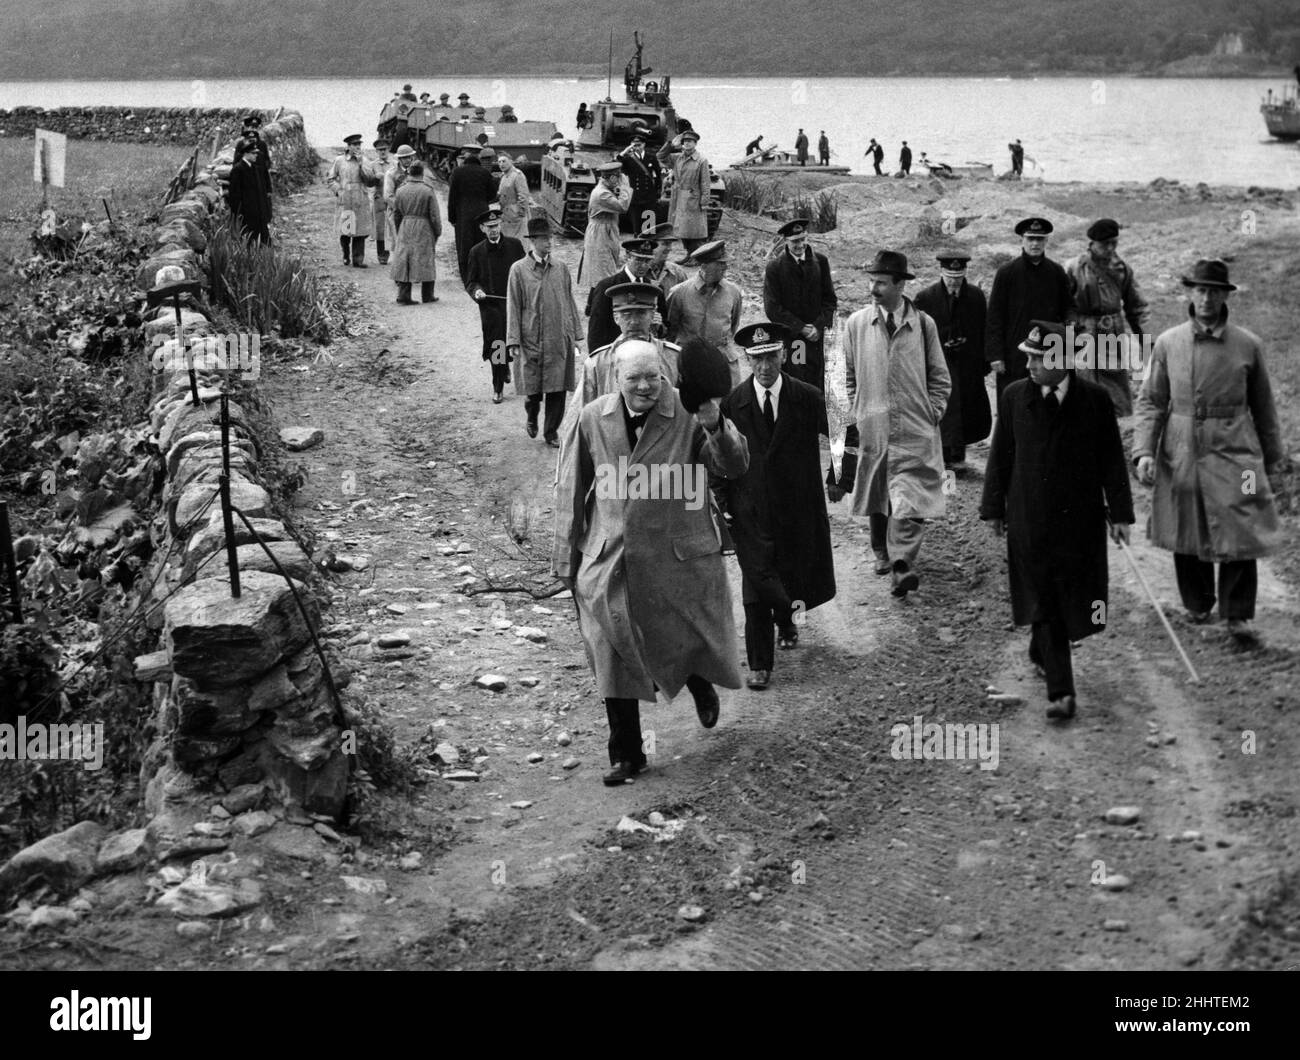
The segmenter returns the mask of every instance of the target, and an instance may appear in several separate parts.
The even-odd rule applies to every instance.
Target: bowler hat
[[[782,324],[766,321],[760,321],[743,327],[734,333],[734,339],[737,345],[744,347],[747,353],[755,355],[772,352],[783,347],[792,337],[790,330]]]
[[[777,233],[784,237],[789,237],[807,233],[809,229],[810,224],[807,218],[795,218],[787,222],[778,228]]]
[[[709,263],[724,263],[729,260],[726,251],[726,241],[713,241],[700,245],[686,258],[691,263],[701,265]]]
[[[1186,276],[1182,277],[1182,285],[1189,287],[1202,286],[1219,288],[1230,291],[1237,289],[1236,285],[1229,282],[1229,273],[1227,264],[1219,259],[1201,259],[1196,262],[1190,277]]]
[[[888,250],[882,250],[877,252],[875,257],[865,270],[868,274],[891,274],[897,279],[907,280],[914,279],[914,275],[908,271],[908,264],[906,256],[899,252]]]
[[[527,226],[527,236],[531,238],[551,235],[551,226],[549,220],[545,217],[533,217],[529,219]]]
[[[1016,235],[1040,235],[1045,236],[1053,231],[1053,226],[1050,221],[1040,217],[1031,217],[1020,220],[1015,227],[1014,231]]]
[[[657,285],[641,282],[628,282],[612,286],[605,291],[614,309],[656,309],[661,291]]]
[[[1119,224],[1112,219],[1102,218],[1093,223],[1086,231],[1087,239],[1095,241],[1105,241],[1117,238],[1120,230]]]
[[[716,346],[700,338],[693,338],[684,344],[678,357],[679,371],[678,389],[683,406],[691,413],[696,412],[701,405],[711,399],[724,397],[732,391],[730,366],[726,356]]]

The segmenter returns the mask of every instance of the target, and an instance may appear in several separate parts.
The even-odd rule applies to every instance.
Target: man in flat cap
[[[1088,250],[1069,262],[1066,266],[1072,300],[1071,313],[1066,322],[1073,325],[1076,334],[1092,336],[1092,364],[1078,366],[1075,371],[1082,377],[1103,386],[1110,395],[1117,416],[1128,416],[1134,412],[1128,365],[1140,366],[1140,343],[1150,323],[1148,305],[1138,286],[1131,268],[1116,253],[1120,227],[1113,219],[1101,218],[1087,229]],[[1133,334],[1125,339],[1125,321]]]
[[[375,155],[373,165],[377,174],[381,178],[379,184],[368,189],[371,201],[372,223],[375,238],[377,258],[381,265],[389,263],[388,247],[393,245],[387,241],[387,212],[391,200],[386,197],[385,192],[386,179],[390,164],[388,155],[389,141],[380,137],[372,142]]]
[[[1015,234],[1021,238],[1023,254],[996,270],[989,299],[984,354],[997,376],[996,386],[999,396],[1008,384],[1027,375],[1026,358],[1019,346],[1028,334],[1032,319],[1065,324],[1072,305],[1068,275],[1060,265],[1046,256],[1048,236],[1053,230],[1051,222],[1038,216],[1022,219],[1015,227]]]
[[[715,241],[700,245],[688,258],[688,262],[699,266],[696,276],[674,287],[669,295],[665,320],[667,337],[681,346],[694,337],[702,339],[723,351],[729,363],[733,385],[738,385],[748,373],[748,365],[742,362],[740,351],[733,345],[732,338],[739,327],[743,305],[743,292],[737,284],[725,278],[729,261],[725,241]]]
[[[709,238],[707,209],[711,201],[709,163],[697,150],[699,134],[688,128],[663,145],[657,156],[664,170],[672,169],[672,185],[668,218],[683,246],[689,253]]]
[[[587,283],[593,284],[618,272],[620,256],[620,223],[631,202],[632,190],[623,173],[622,163],[610,161],[596,167],[597,181],[589,196],[587,225],[585,230],[583,254],[578,273],[579,283],[585,275]]]
[[[984,380],[989,368],[984,356],[987,303],[983,291],[967,279],[968,253],[948,248],[937,255],[941,279],[916,293],[915,306],[929,314],[937,326],[952,384],[949,401],[940,424],[944,466],[959,475],[965,472],[966,446],[987,438],[992,425],[990,408]]]
[[[365,239],[372,233],[373,216],[367,189],[383,180],[370,163],[361,158],[362,135],[357,133],[345,138],[345,154],[336,157],[327,176],[327,185],[331,187],[338,201],[335,229],[343,252],[344,264],[364,268]]]
[[[624,218],[626,229],[646,236],[651,235],[659,221],[658,209],[663,183],[663,170],[657,157],[646,149],[651,134],[644,126],[638,126],[633,130],[631,143],[615,156],[620,163],[631,188],[631,204]]]
[[[514,264],[525,257],[526,252],[521,241],[504,233],[501,212],[490,209],[480,214],[477,219],[484,238],[470,250],[465,289],[478,304],[482,333],[482,359],[490,364],[494,404],[502,403],[504,387],[510,376],[510,358],[507,351],[507,292],[509,272]]]
[[[824,331],[833,321],[838,302],[827,258],[807,245],[809,222],[805,219],[794,219],[782,225],[777,231],[785,240],[785,246],[766,265],[763,292],[764,311],[768,319],[786,327],[793,335],[791,356],[785,371],[824,392]]]
[[[868,517],[877,574],[892,573],[892,594],[902,598],[920,585],[915,567],[926,520],[945,513],[944,474],[939,426],[948,401],[951,383],[935,322],[903,294],[906,281],[913,278],[903,254],[884,249],[868,267],[873,304],[854,313],[847,321],[844,336],[847,394],[853,421],[847,431],[840,482],[827,490],[833,502],[852,489],[852,515]]]
[[[1218,563],[1218,609],[1232,636],[1248,647],[1258,643],[1253,626],[1257,589],[1257,559],[1278,549],[1282,536],[1274,498],[1288,464],[1261,341],[1254,333],[1229,321],[1227,303],[1231,290],[1228,266],[1219,259],[1201,259],[1181,282],[1190,291],[1189,320],[1159,335],[1138,400],[1133,452],[1140,482],[1153,488],[1149,534],[1153,545],[1172,551],[1179,590],[1190,622],[1210,622],[1216,599],[1214,564]]]
[[[701,725],[709,729],[718,722],[720,703],[714,684],[739,689],[741,679],[734,655],[735,629],[719,535],[706,499],[708,475],[739,477],[749,464],[744,436],[720,412],[718,398],[689,402],[663,379],[658,353],[651,343],[631,340],[619,345],[616,364],[619,392],[600,397],[582,410],[574,441],[559,462],[552,570],[572,588],[587,656],[607,712],[611,769],[602,779],[609,786],[626,783],[647,765],[640,726],[639,701],[675,697],[684,685],[691,693]]]
[[[447,205],[448,219],[454,227],[459,272],[463,283],[467,277],[468,257],[471,248],[482,238],[477,219],[486,209],[495,196],[494,182],[491,173],[481,162],[479,151],[473,151],[464,157],[464,163],[453,171],[449,179]],[[495,162],[495,150],[490,161]]]
[[[614,287],[631,283],[639,283],[645,279],[655,248],[653,241],[641,237],[622,241],[625,264],[622,268],[593,285],[589,292],[585,312],[588,318],[587,331],[587,349],[591,355],[617,338],[621,330],[615,319],[614,307],[607,293]],[[651,308],[666,318],[667,298],[661,292]]]
[[[559,429],[564,415],[566,393],[576,389],[575,351],[582,340],[581,325],[574,301],[572,278],[566,265],[552,257],[550,223],[545,217],[530,219],[528,226],[529,252],[510,267],[507,282],[507,355],[513,359],[517,391],[525,396],[526,430],[531,438],[538,434],[538,412],[545,394],[544,440],[552,447],[559,448]]]
[[[803,615],[835,596],[834,566],[818,436],[829,435],[824,395],[781,369],[789,353],[790,333],[782,324],[764,321],[737,330],[734,342],[743,349],[753,376],[740,383],[723,402],[722,411],[745,437],[751,459],[745,475],[720,481],[719,491],[731,516],[730,529],[741,570],[749,689],[757,691],[767,688],[774,666],[776,637],[782,649],[796,647]]]
[[[1074,375],[1063,324],[1034,320],[1021,350],[1027,355],[1028,378],[1009,384],[1001,393],[979,516],[1000,536],[1006,535],[1013,620],[1017,626],[1032,626],[1029,658],[1047,684],[1047,718],[1061,720],[1075,716],[1076,694],[1070,643],[1105,630],[1108,596],[1107,522],[1114,541],[1127,543],[1134,516],[1128,473],[1118,428],[1105,390]]]

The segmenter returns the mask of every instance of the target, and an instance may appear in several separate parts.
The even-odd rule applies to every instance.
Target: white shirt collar
[[[758,381],[756,376],[751,376],[760,411],[767,391],[771,391],[774,414],[778,414],[780,395],[783,384],[783,374],[778,374],[776,381],[769,387],[763,387]]]

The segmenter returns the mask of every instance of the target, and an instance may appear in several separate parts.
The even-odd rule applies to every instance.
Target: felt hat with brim
[[[683,406],[691,413],[696,412],[701,405],[710,400],[727,396],[732,390],[730,365],[724,353],[711,343],[699,338],[692,338],[683,345],[678,358],[678,390]]]
[[[1018,346],[1018,350],[1030,356],[1044,356],[1054,345],[1062,349],[1066,333],[1064,325],[1056,322],[1035,320],[1031,321],[1030,330],[1026,337]],[[1054,344],[1049,337],[1054,335],[1058,337]]]
[[[482,160],[495,160],[497,156],[496,151],[490,147],[483,147],[478,153],[478,157]]]
[[[1095,241],[1105,241],[1118,238],[1120,226],[1117,222],[1109,218],[1102,218],[1093,223],[1086,231],[1087,239]]]
[[[529,219],[527,227],[527,236],[531,238],[551,235],[551,228],[549,220],[544,217],[534,217]]]
[[[897,279],[906,280],[915,279],[914,274],[910,273],[906,256],[902,253],[889,250],[882,250],[877,252],[875,257],[865,270],[868,274],[891,274]]]
[[[759,321],[741,328],[733,336],[736,343],[745,349],[747,354],[756,356],[781,350],[790,341],[792,334],[786,326],[775,322]]]
[[[686,260],[693,264],[700,265],[712,263],[726,263],[728,259],[725,241],[712,241],[701,245],[688,255]]]
[[[809,231],[810,223],[806,218],[797,218],[786,222],[778,228],[777,234],[787,238],[800,235],[805,234]]]
[[[656,242],[652,239],[644,237],[623,240],[621,246],[625,253],[648,258],[653,256],[656,248]]]
[[[362,143],[363,138],[362,134],[357,133],[345,137],[343,142],[349,145]]]
[[[666,222],[655,226],[652,238],[657,242],[670,242],[679,239],[675,232],[672,222]]]
[[[497,204],[480,213],[475,219],[475,222],[480,225],[494,222],[500,222],[502,218],[502,210],[499,204]]]
[[[1229,282],[1229,272],[1227,264],[1219,259],[1200,259],[1196,263],[1190,276],[1185,276],[1180,280],[1185,287],[1194,287],[1198,286],[1211,287],[1232,291],[1237,289],[1236,285]]]
[[[637,281],[618,284],[605,290],[614,310],[639,309],[656,309],[661,292],[657,285]]]
[[[415,156],[416,152],[409,144],[403,144],[395,151],[395,157],[399,159]]]
[[[1051,233],[1054,229],[1051,222],[1041,217],[1028,217],[1018,222],[1014,229],[1015,234],[1019,236],[1027,235],[1036,236],[1044,236]]]

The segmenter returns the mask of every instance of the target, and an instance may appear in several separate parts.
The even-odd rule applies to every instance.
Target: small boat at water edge
[[[1283,87],[1280,94],[1276,96],[1271,88],[1259,106],[1268,131],[1272,137],[1285,141],[1300,141],[1300,103],[1297,86],[1289,85]]]
[[[801,165],[793,152],[784,150],[774,146],[755,152],[729,166],[731,170],[749,173],[778,173],[809,172],[841,175],[850,173],[850,167],[845,165],[820,165],[813,162],[810,157],[807,165]]]

